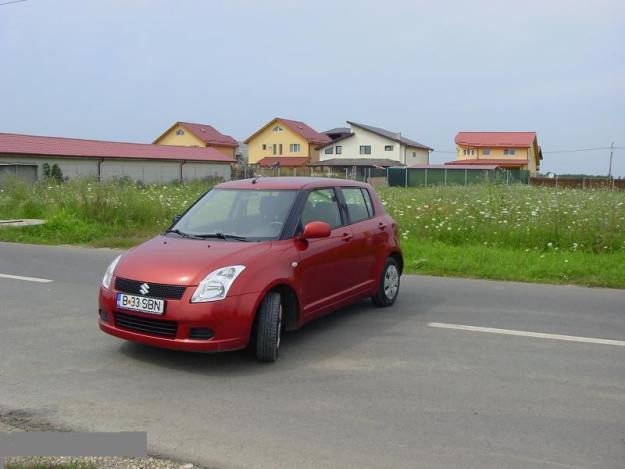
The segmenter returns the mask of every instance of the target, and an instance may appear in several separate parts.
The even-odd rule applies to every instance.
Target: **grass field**
[[[408,272],[471,277],[625,288],[625,192],[603,190],[583,191],[571,189],[538,188],[518,185],[509,186],[477,185],[466,187],[400,188],[381,188],[379,192],[389,213],[394,216],[399,226]],[[73,181],[63,184],[38,183],[33,187],[14,181],[0,190],[0,219],[19,218],[45,218],[49,222],[43,226],[0,229],[0,240],[33,243],[86,245],[100,247],[130,247],[162,231],[175,216],[212,185],[208,182],[139,187],[133,184],[96,183],[83,181]]]

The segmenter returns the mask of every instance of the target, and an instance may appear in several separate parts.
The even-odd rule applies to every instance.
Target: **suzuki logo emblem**
[[[140,287],[140,289],[139,290],[142,295],[145,295],[150,292],[149,291],[150,287],[149,286],[147,283],[143,283]]]

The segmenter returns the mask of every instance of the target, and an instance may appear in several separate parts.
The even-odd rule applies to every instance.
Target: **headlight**
[[[115,268],[121,257],[121,255],[118,256],[118,257],[113,260],[107,269],[102,280],[102,284],[106,289],[110,289],[110,285],[113,275]]]
[[[231,286],[237,277],[246,267],[242,265],[235,265],[221,268],[210,273],[203,279],[197,287],[190,302],[194,303],[217,301],[225,298]]]

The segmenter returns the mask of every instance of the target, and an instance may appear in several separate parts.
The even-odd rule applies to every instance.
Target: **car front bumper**
[[[258,304],[258,292],[228,297],[219,301],[203,303],[191,303],[190,298],[194,289],[190,286],[180,300],[167,299],[164,315],[155,315],[120,309],[116,306],[116,291],[101,287],[99,295],[99,326],[101,330],[111,335],[127,340],[157,347],[186,351],[224,351],[245,348],[248,344],[255,314]],[[206,328],[212,331],[212,337],[199,339],[194,337],[193,332],[199,330],[206,332]]]

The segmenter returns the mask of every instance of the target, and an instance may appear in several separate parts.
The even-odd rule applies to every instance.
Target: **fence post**
[[[585,177],[583,177],[582,180],[582,189],[585,190]]]
[[[408,169],[406,168],[404,168],[405,178],[405,188],[409,187],[408,186]]]
[[[444,171],[444,186],[447,186],[447,168],[445,168]]]
[[[506,184],[509,185],[509,179],[510,171],[508,170],[506,170]]]
[[[463,170],[465,171],[464,178],[464,185],[467,186],[468,184],[468,171],[467,169]]]
[[[428,177],[427,179],[428,172],[426,167],[424,172],[425,180],[425,187],[428,187]]]
[[[558,188],[558,176],[556,173],[555,178],[555,187]]]

